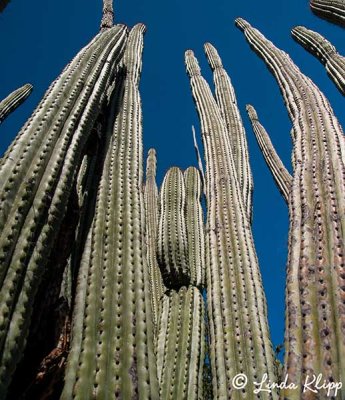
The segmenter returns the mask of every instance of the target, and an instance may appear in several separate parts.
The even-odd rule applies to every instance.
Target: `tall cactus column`
[[[193,96],[200,119],[206,158],[206,195],[208,209],[206,231],[206,263],[208,308],[211,340],[210,344],[214,399],[256,399],[253,382],[262,379],[265,373],[271,381],[276,381],[273,351],[269,336],[265,302],[260,273],[253,243],[247,211],[240,186],[232,149],[229,144],[228,131],[220,111],[206,81],[202,78],[198,64],[191,50],[185,53],[187,71],[190,77]],[[248,378],[248,385],[241,390],[237,390],[232,383],[237,374],[245,374]],[[277,392],[262,393],[262,399],[277,398]]]
[[[144,246],[143,204],[142,183],[142,138],[141,103],[138,87],[141,68],[141,58],[143,42],[144,25],[138,24],[130,32],[123,64],[124,81],[122,90],[118,90],[113,98],[108,112],[109,122],[107,129],[108,150],[99,187],[96,209],[89,245],[85,249],[85,267],[81,272],[79,285],[77,289],[78,304],[74,312],[72,334],[73,338],[66,372],[65,383],[62,399],[124,398],[158,399],[158,387],[156,367],[153,345],[153,332],[148,274]]]
[[[345,190],[344,141],[343,132],[328,101],[312,81],[302,74],[287,54],[278,49],[259,32],[242,19],[236,19],[237,25],[244,33],[248,41],[255,51],[265,62],[277,80],[281,90],[293,124],[294,136],[294,172],[289,198],[290,224],[286,295],[286,342],[285,371],[289,378],[289,382],[297,385],[297,389],[285,390],[282,395],[286,399],[307,399],[326,398],[327,390],[319,390],[317,395],[309,390],[303,391],[304,384],[320,373],[324,382],[345,382],[345,247],[344,243],[345,221]],[[333,398],[342,399],[345,394],[344,383],[342,389]]]

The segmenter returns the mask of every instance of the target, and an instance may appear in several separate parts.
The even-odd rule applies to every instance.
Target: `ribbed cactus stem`
[[[158,264],[156,251],[158,235],[158,191],[156,181],[156,164],[157,166],[156,152],[154,149],[150,149],[148,153],[146,168],[146,179],[144,193],[145,206],[146,226],[147,259],[148,268],[149,272],[151,297],[154,327],[156,331],[161,303],[161,298],[163,294],[163,283],[161,273]]]
[[[157,361],[158,377],[160,388],[160,400],[174,399],[185,400],[195,400],[202,399],[202,375],[205,352],[204,311],[204,303],[203,298],[198,288],[192,287],[183,287],[178,290],[171,290],[164,294],[162,301],[162,309],[160,314],[159,329],[159,333],[157,343]]]
[[[102,399],[129,398],[158,399],[158,386],[156,364],[153,346],[153,334],[149,282],[146,259],[144,252],[144,229],[142,181],[142,138],[141,103],[138,89],[141,67],[141,59],[145,26],[139,23],[130,32],[123,63],[124,83],[117,89],[106,115],[109,120],[106,133],[107,141],[107,153],[100,182],[91,238],[90,256],[87,269],[87,282],[80,297],[82,304],[74,315],[74,324],[72,330],[72,346],[66,370],[66,383],[61,399],[84,399],[97,398]]]
[[[116,72],[119,59],[122,55],[126,37],[126,28],[119,25],[99,36],[77,56],[48,91],[45,97],[5,155],[0,168],[2,179],[0,183],[0,293],[1,299],[0,312],[1,316],[0,333],[0,378],[1,396],[5,391],[16,364],[22,355],[30,320],[33,302],[47,261],[66,210],[71,190],[75,182],[83,151],[101,107],[104,92],[112,75]]]
[[[111,28],[113,25],[114,17],[113,4],[113,0],[103,0],[103,11],[100,29],[101,29],[101,31]]]
[[[192,51],[188,50],[185,54],[187,70],[190,77],[192,92],[200,118],[206,161],[206,195],[208,208],[206,230],[206,265],[208,309],[211,341],[210,346],[213,381],[213,399],[256,399],[253,382],[261,379],[266,373],[271,381],[276,381],[273,351],[269,336],[266,312],[266,304],[246,208],[243,199],[232,151],[230,147],[227,128],[216,102],[207,83],[200,74],[200,69]],[[248,376],[248,386],[240,392],[232,386],[232,380],[239,372]],[[277,398],[276,390],[271,394],[262,394],[262,398]]]
[[[201,175],[202,179],[202,184],[204,187],[205,183],[205,178],[204,169],[201,157],[201,152],[200,154],[198,143],[196,138],[196,134],[194,125],[192,125],[192,129],[193,141],[195,151],[197,159],[199,171]]]
[[[289,201],[290,223],[286,294],[286,345],[285,370],[290,382],[298,386],[297,390],[283,391],[283,397],[287,399],[305,399],[316,398],[307,392],[303,392],[303,384],[309,376],[322,374],[322,379],[328,382],[345,382],[345,247],[343,236],[345,229],[345,197],[344,139],[342,130],[327,99],[310,79],[303,75],[286,53],[278,49],[259,32],[240,18],[236,24],[243,30],[248,41],[255,51],[265,62],[277,80],[284,98],[294,129],[294,149],[295,167]],[[334,398],[342,399],[345,394],[344,386]],[[321,390],[319,394],[320,398],[327,397],[327,391]]]
[[[316,15],[329,21],[344,27],[345,25],[345,0],[310,0],[310,5],[311,9]]]
[[[286,202],[288,202],[288,199],[291,188],[292,181],[292,177],[289,172],[285,167],[275,149],[264,127],[260,123],[256,111],[253,106],[247,104],[246,108],[251,121],[254,133],[256,138],[265,160],[276,183],[279,190]]]
[[[31,93],[33,88],[34,87],[30,84],[25,84],[25,85],[17,89],[8,95],[5,99],[0,102],[0,123],[11,113],[24,102]]]
[[[168,288],[177,288],[190,282],[190,271],[188,259],[188,253],[187,230],[184,211],[186,198],[184,180],[183,175],[180,169],[176,167],[172,167],[168,171],[164,178],[160,193],[160,211],[158,233],[158,242],[157,252],[159,265],[161,269],[164,283]]]
[[[227,130],[234,161],[240,186],[242,189],[244,205],[246,207],[248,220],[252,219],[252,200],[253,184],[252,175],[249,163],[249,157],[246,136],[240,113],[237,104],[237,99],[229,76],[223,67],[221,59],[216,49],[209,43],[205,43],[204,48],[208,61],[213,73],[215,88],[216,100],[226,125]]]
[[[299,26],[292,29],[292,37],[308,51],[316,57],[324,65],[329,76],[334,82],[341,93],[345,96],[345,57],[344,57],[337,53],[336,48],[326,39],[318,33],[301,26]]]

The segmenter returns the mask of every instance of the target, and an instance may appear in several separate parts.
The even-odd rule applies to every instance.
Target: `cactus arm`
[[[73,393],[65,391],[63,398],[68,399],[72,397],[82,399],[94,397],[107,398],[118,396],[125,398],[158,398],[158,388],[156,364],[153,348],[153,333],[148,274],[143,250],[144,231],[142,211],[143,197],[142,190],[142,149],[141,104],[138,87],[141,68],[141,57],[143,42],[144,25],[138,24],[130,32],[124,59],[124,81],[123,86],[113,99],[108,114],[110,118],[106,134],[109,145],[98,194],[92,239],[90,270],[86,299],[86,310],[83,316],[83,341],[74,350],[80,354]]]
[[[344,27],[345,25],[345,4],[344,0],[310,0],[310,5],[311,9],[316,15],[329,21]]]
[[[158,265],[156,251],[158,220],[158,191],[156,183],[156,152],[154,149],[150,149],[148,153],[146,168],[146,181],[144,191],[146,222],[147,259],[150,279],[150,287],[153,316],[153,321],[155,329],[155,333],[158,323],[158,318],[160,311],[161,298],[163,294],[163,285],[161,273]]]
[[[206,258],[208,309],[210,323],[211,345],[211,362],[213,374],[213,384],[214,398],[242,399],[244,395],[254,399],[253,387],[247,386],[245,394],[232,388],[232,377],[241,372],[247,375],[249,382],[255,381],[255,376],[261,378],[265,372],[271,379],[276,380],[272,346],[269,337],[266,312],[266,305],[249,223],[231,149],[229,147],[228,132],[218,107],[208,85],[201,75],[199,66],[193,52],[189,50],[185,53],[187,71],[190,77],[192,92],[201,123],[206,162],[206,195],[208,206],[206,233]],[[272,397],[277,399],[277,392],[272,392]]]
[[[344,288],[345,248],[340,232],[344,232],[345,225],[344,206],[345,176],[343,131],[332,110],[330,104],[315,84],[298,69],[287,54],[278,49],[259,32],[242,19],[235,20],[257,54],[263,59],[275,77],[280,87],[293,124],[295,141],[294,146],[295,167],[289,201],[290,223],[286,294],[287,311],[285,340],[286,344],[285,371],[288,375],[290,381],[298,385],[308,376],[321,374],[335,381],[344,381],[345,331]],[[285,390],[282,396],[290,399],[307,399],[306,394],[297,390],[290,392]],[[343,390],[337,396],[344,397]]]
[[[183,175],[180,169],[176,167],[172,167],[168,171],[164,178],[160,193],[160,211],[158,233],[158,245],[157,250],[158,262],[162,272],[164,283],[168,288],[180,287],[182,285],[187,284],[190,280],[190,272],[188,262],[188,249],[186,223],[184,214],[185,202],[185,189]]]
[[[345,95],[345,57],[338,54],[334,46],[326,39],[318,33],[301,26],[299,26],[292,29],[292,37],[308,51],[316,57],[321,63],[325,65],[327,73],[342,94]]]
[[[247,212],[248,219],[252,220],[252,200],[253,184],[252,175],[249,163],[249,158],[248,149],[245,131],[237,104],[236,96],[229,76],[223,67],[221,59],[216,49],[209,42],[204,45],[206,55],[210,66],[213,72],[215,87],[216,100],[227,128],[230,145],[232,151],[240,186],[242,189],[244,202]]]
[[[260,123],[256,111],[253,106],[247,104],[246,108],[251,121],[254,133],[262,153],[269,168],[280,192],[287,203],[288,199],[291,188],[292,181],[292,177],[288,171],[283,164],[276,151],[264,127]]]
[[[33,87],[31,84],[25,84],[25,85],[17,89],[8,95],[5,99],[0,102],[0,123],[3,122],[5,118],[24,102],[28,97],[31,94]]]
[[[113,5],[113,0],[103,0],[103,12],[100,29],[103,31],[112,27],[113,25],[114,16]]]
[[[196,134],[194,125],[192,125],[192,129],[193,141],[195,151],[197,159],[198,165],[199,170],[202,178],[202,183],[204,188],[205,181],[205,177],[204,170],[201,157],[201,153],[200,153],[196,137]]]

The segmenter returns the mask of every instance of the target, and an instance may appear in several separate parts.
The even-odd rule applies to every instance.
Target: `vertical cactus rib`
[[[246,207],[248,219],[251,220],[252,216],[252,200],[253,184],[252,175],[249,163],[248,149],[245,131],[237,104],[236,96],[229,76],[223,67],[221,59],[216,49],[209,43],[205,43],[204,48],[208,61],[213,73],[215,88],[216,100],[227,128],[230,144],[230,148],[233,153],[239,183],[243,193],[244,205]]]
[[[172,290],[168,291],[163,297],[159,328],[159,333],[157,342],[158,374],[158,378],[160,386],[160,400],[166,400],[168,399],[195,400],[202,398],[202,386],[201,377],[204,358],[205,347],[204,336],[204,303],[200,291],[191,285],[190,287],[182,287],[176,291]]]
[[[190,77],[192,92],[200,120],[206,160],[206,195],[208,208],[206,230],[206,262],[208,311],[210,324],[211,345],[210,343],[214,399],[256,399],[252,382],[259,380],[266,374],[272,382],[276,379],[272,346],[269,337],[265,299],[246,208],[244,202],[235,163],[229,142],[227,128],[207,83],[201,75],[198,63],[192,51],[188,50],[185,54],[186,67]],[[248,386],[241,392],[232,387],[232,380],[238,373],[244,373],[248,378]],[[262,398],[277,398],[277,394],[274,390],[271,394],[263,394]]]
[[[286,202],[288,202],[288,199],[291,188],[292,182],[292,177],[288,171],[285,167],[275,150],[271,141],[264,127],[260,123],[256,111],[253,106],[247,104],[246,108],[251,121],[254,133],[262,153],[267,164],[281,194]]]
[[[345,57],[338,54],[336,48],[326,39],[318,33],[301,26],[298,26],[292,29],[292,37],[308,51],[316,57],[321,63],[325,65],[327,73],[336,85],[339,91],[345,96]]]
[[[295,168],[289,201],[290,223],[286,294],[286,326],[285,341],[286,345],[285,370],[289,377],[289,382],[299,385],[297,390],[283,391],[283,397],[289,399],[310,399],[309,394],[301,391],[301,387],[307,376],[322,374],[324,381],[345,382],[345,251],[343,237],[345,229],[345,198],[344,138],[342,129],[325,97],[312,81],[302,74],[286,53],[278,49],[259,32],[242,19],[237,19],[236,24],[242,30],[253,49],[264,61],[275,77],[281,90],[293,124]],[[345,390],[343,387],[336,398],[344,398]],[[320,391],[320,397],[326,396],[326,391]]]
[[[344,27],[345,25],[345,0],[310,0],[310,5],[311,9],[316,15],[329,21]]]
[[[111,28],[113,25],[114,16],[113,5],[113,0],[103,0],[103,11],[100,29],[101,29],[101,31]]]
[[[99,186],[91,239],[90,258],[88,266],[86,292],[80,296],[84,304],[74,316],[72,347],[69,357],[66,373],[66,384],[61,399],[87,399],[91,398],[108,399],[125,398],[158,399],[158,388],[156,364],[153,346],[153,333],[148,274],[144,249],[143,203],[142,182],[142,131],[141,102],[138,88],[141,69],[141,59],[145,26],[139,23],[130,31],[123,63],[123,85],[116,90],[107,113],[109,122],[106,130],[107,144],[107,153]],[[75,342],[74,328],[77,331]]]
[[[30,84],[25,84],[25,85],[17,89],[8,95],[5,99],[0,102],[0,123],[11,113],[24,102],[31,93],[33,88],[34,87]]]
[[[185,188],[186,192],[185,213],[186,226],[188,242],[188,253],[191,284],[200,288],[204,287],[205,261],[205,245],[203,222],[203,214],[200,202],[202,191],[202,184],[199,171],[195,167],[190,167],[185,170],[184,175]]]
[[[175,288],[189,283],[190,279],[190,273],[188,259],[188,252],[187,231],[184,211],[186,198],[184,180],[183,175],[180,169],[176,167],[171,167],[165,175],[160,192],[160,210],[158,231],[157,252],[158,260],[165,286],[169,288]]]
[[[144,193],[146,224],[147,259],[150,282],[150,287],[153,319],[153,323],[156,331],[160,309],[161,299],[163,292],[163,285],[161,273],[158,264],[156,250],[157,246],[158,216],[158,191],[156,181],[156,163],[157,165],[156,152],[154,149],[150,149],[148,153],[146,168],[146,179]]]
[[[199,170],[201,175],[203,188],[205,184],[205,177],[203,165],[200,152],[199,149],[196,137],[196,134],[194,125],[192,125],[192,129],[193,141],[195,151],[197,159],[198,165]]]
[[[89,136],[102,104],[103,94],[122,54],[126,38],[126,27],[118,26],[97,37],[65,70],[61,76],[61,83],[58,79],[48,91],[45,97],[7,153],[1,166],[0,203],[0,313],[1,317],[0,332],[0,392],[4,393],[16,365],[22,354],[30,321],[32,306],[40,280],[66,210],[71,189],[74,185],[84,146]]]

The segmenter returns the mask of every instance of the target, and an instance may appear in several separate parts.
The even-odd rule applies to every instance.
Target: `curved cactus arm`
[[[292,37],[308,51],[316,57],[321,63],[325,65],[327,73],[336,85],[339,91],[345,96],[345,57],[344,57],[337,53],[336,48],[326,39],[318,33],[301,26],[299,26],[292,29]]]
[[[101,29],[101,31],[111,28],[113,25],[114,17],[113,4],[113,0],[103,0],[103,11],[100,29]]]
[[[345,25],[345,0],[310,0],[310,5],[311,9],[316,15],[329,21],[344,27]]]
[[[0,307],[1,320],[0,331],[0,381],[1,393],[4,393],[17,363],[22,355],[30,322],[32,307],[40,280],[66,210],[71,189],[74,185],[84,146],[89,136],[102,104],[103,95],[112,71],[116,70],[118,61],[121,56],[126,38],[126,28],[116,27],[100,36],[100,42],[90,47],[91,52],[88,56],[89,71],[80,70],[78,80],[83,89],[78,91],[78,85],[66,88],[65,93],[66,98],[80,94],[71,104],[67,101],[63,106],[64,118],[60,116],[53,129],[39,131],[34,124],[29,123],[26,128],[30,130],[24,134],[28,137],[39,135],[44,147],[35,147],[29,140],[30,146],[20,154],[15,154],[20,149],[22,143],[18,142],[11,149],[20,161],[13,170],[7,158],[2,165],[2,170],[11,170],[2,181],[3,186],[0,190],[2,226],[0,241],[0,266],[1,282],[0,295],[2,300]],[[27,156],[31,160],[30,167],[23,171]],[[42,114],[38,110],[36,118],[42,118]],[[54,98],[46,99],[54,104]],[[10,214],[6,214],[6,209],[11,209]],[[26,175],[20,174],[19,169]]]
[[[208,207],[206,231],[206,266],[208,310],[211,340],[210,346],[213,377],[213,390],[214,398],[242,399],[245,395],[249,399],[256,399],[252,382],[262,378],[265,373],[272,381],[276,380],[274,356],[268,330],[266,304],[256,255],[246,209],[244,205],[234,160],[229,145],[228,132],[218,106],[207,83],[201,75],[199,65],[192,51],[188,50],[185,54],[187,70],[190,77],[192,92],[200,120],[206,160],[206,195]],[[249,384],[243,393],[232,388],[232,379],[239,373],[247,374]],[[274,390],[267,398],[277,399],[277,394]]]
[[[33,88],[34,87],[30,84],[25,84],[25,85],[17,89],[8,95],[5,99],[0,102],[0,123],[11,113],[24,102],[31,93]]]
[[[202,161],[201,156],[198,145],[196,137],[196,134],[194,125],[192,125],[192,130],[194,149],[195,149],[198,165],[198,166],[202,179],[202,184],[205,189],[205,178],[204,169]]]
[[[188,260],[188,248],[186,222],[184,213],[186,197],[185,196],[185,188],[183,175],[180,169],[176,167],[172,167],[167,171],[162,184],[160,192],[160,210],[158,232],[157,251],[158,261],[162,274],[165,285],[169,288],[179,287],[189,283],[190,279],[190,272]]]
[[[292,177],[282,162],[277,153],[264,127],[260,123],[256,111],[253,106],[247,104],[246,108],[251,121],[254,133],[260,148],[267,164],[281,194],[286,202],[288,202],[288,199],[291,188],[292,181]]]
[[[164,289],[161,273],[158,265],[156,252],[157,244],[158,218],[158,191],[156,183],[156,163],[157,165],[156,152],[154,149],[150,149],[148,153],[146,168],[146,179],[144,191],[146,222],[147,261],[149,273],[151,298],[153,315],[153,321],[156,333],[161,303],[161,299]]]
[[[184,178],[186,194],[185,213],[186,226],[187,230],[189,263],[191,283],[200,288],[204,287],[205,269],[205,244],[203,218],[203,214],[200,200],[202,193],[202,183],[199,171],[193,167],[188,167],[184,173]]]
[[[205,43],[204,48],[209,64],[213,72],[215,87],[216,101],[220,108],[221,114],[225,122],[230,143],[230,148],[233,153],[233,157],[235,164],[239,182],[243,195],[244,206],[246,207],[248,220],[252,220],[252,204],[253,182],[249,161],[248,149],[245,130],[237,104],[236,96],[229,76],[223,67],[221,59],[216,49],[209,43]]]
[[[64,389],[62,399],[112,398],[116,397],[129,398],[158,399],[158,388],[156,364],[153,345],[153,332],[149,286],[149,280],[144,249],[143,203],[142,182],[142,130],[141,103],[138,87],[141,68],[141,57],[143,46],[144,25],[138,24],[130,32],[124,59],[124,82],[113,98],[107,114],[109,118],[106,134],[107,140],[107,153],[99,186],[91,243],[91,254],[83,314],[75,318],[82,318],[82,340],[75,344],[72,338],[72,350],[69,357],[77,360],[75,373],[73,367],[67,368],[67,374],[72,373],[69,386]]]
[[[320,374],[327,379],[337,382],[345,382],[345,293],[344,289],[345,277],[345,246],[341,232],[345,232],[345,197],[344,138],[342,128],[337,120],[329,103],[323,94],[309,78],[302,74],[286,53],[277,48],[259,32],[241,18],[235,21],[244,33],[249,43],[270,69],[278,82],[293,124],[295,140],[294,147],[295,167],[289,201],[290,223],[286,294],[285,372],[293,383],[300,387],[306,381],[306,377]],[[310,397],[300,389],[283,391],[282,396],[289,399],[306,399]],[[343,387],[335,398],[343,398],[345,394]],[[326,391],[321,391],[318,396],[327,397]]]
[[[202,398],[202,382],[200,378],[203,368],[205,349],[204,324],[204,302],[200,291],[194,287],[182,287],[178,291],[172,290],[167,292],[163,297],[157,344],[158,376],[160,388],[160,400],[169,399],[196,400]]]

